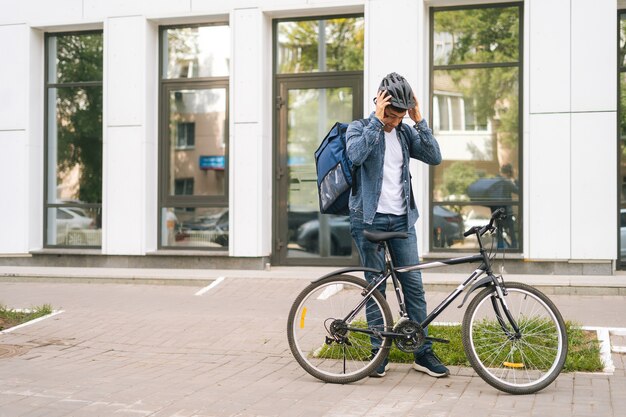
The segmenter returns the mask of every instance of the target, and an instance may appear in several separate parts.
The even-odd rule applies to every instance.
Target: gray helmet
[[[384,77],[380,85],[378,90],[386,90],[391,96],[390,104],[394,107],[405,110],[414,108],[416,104],[414,99],[412,90],[407,80],[397,73],[393,72]]]

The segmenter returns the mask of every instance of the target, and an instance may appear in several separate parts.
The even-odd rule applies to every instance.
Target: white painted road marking
[[[60,310],[58,311],[54,311],[51,313],[47,315],[38,318],[10,328],[0,331],[0,335],[3,334],[11,332],[29,325],[34,324],[41,321],[54,316],[60,314],[64,312],[64,310]],[[26,310],[21,310],[24,311]]]
[[[200,296],[204,294],[213,288],[221,283],[225,278],[224,276],[219,276],[221,277],[216,278],[216,280],[209,285],[201,289],[195,293],[196,296]]]
[[[343,284],[332,284],[325,288],[322,292],[317,298],[319,300],[326,300],[339,292],[344,288]]]
[[[626,353],[626,347],[620,346],[611,346],[610,335],[612,334],[618,336],[626,336],[626,328],[614,328],[590,326],[581,326],[585,330],[596,331],[598,340],[600,343],[600,353],[604,366],[604,373],[613,374],[615,367],[612,359],[611,352],[620,353]]]

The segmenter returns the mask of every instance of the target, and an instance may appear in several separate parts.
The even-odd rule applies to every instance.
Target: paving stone
[[[385,379],[370,378],[348,385],[326,384],[308,375],[292,358],[285,335],[286,314],[295,295],[304,287],[302,280],[228,279],[204,296],[194,296],[197,288],[171,286],[21,283],[0,283],[4,303],[48,303],[65,308],[63,314],[2,336],[1,343],[29,346],[29,354],[0,360],[0,416],[152,416],[365,416],[538,416],[567,415],[622,416],[617,410],[626,409],[626,383],[623,354],[613,354],[616,370],[614,375],[573,373],[561,375],[552,385],[535,395],[517,396],[501,393],[480,379],[471,368],[451,367],[451,377],[438,379],[414,371],[407,364],[393,364]],[[565,316],[575,318],[581,309],[593,326],[603,322],[616,327],[626,327],[626,314],[616,314],[624,305],[624,297],[562,296],[556,294],[553,298]],[[464,310],[451,309],[450,320],[459,320]],[[429,301],[444,298],[439,294],[429,294]]]

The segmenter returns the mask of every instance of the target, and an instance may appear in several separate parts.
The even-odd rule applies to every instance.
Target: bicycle
[[[478,240],[479,254],[431,262],[423,262],[410,266],[394,267],[388,240],[407,237],[406,233],[364,231],[366,239],[379,244],[384,253],[386,264],[384,271],[363,267],[342,268],[315,280],[298,295],[290,310],[287,326],[288,342],[296,361],[311,375],[325,382],[342,384],[357,381],[370,375],[386,358],[393,342],[402,352],[415,352],[426,340],[447,343],[444,339],[426,336],[423,330],[465,290],[469,288],[459,308],[463,306],[474,291],[481,289],[473,298],[465,311],[461,325],[463,347],[471,365],[480,377],[496,389],[513,394],[530,394],[545,388],[554,381],[563,368],[567,354],[567,334],[562,316],[552,301],[540,291],[523,283],[504,281],[502,275],[494,276],[491,265],[493,248],[488,252],[481,239],[486,232],[494,233],[498,228],[493,224],[505,216],[503,209],[495,211],[487,225],[473,227],[464,233],[465,237],[475,234]],[[475,262],[481,262],[480,266],[419,323],[409,319],[396,273]],[[394,324],[389,303],[377,289],[386,283],[391,276],[400,311],[400,319]],[[369,282],[347,273],[372,272],[378,275]]]

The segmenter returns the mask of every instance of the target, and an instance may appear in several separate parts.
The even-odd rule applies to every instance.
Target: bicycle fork
[[[508,307],[505,297],[506,295],[506,291],[497,280],[497,278],[494,278],[495,293],[491,295],[491,302],[498,322],[503,331],[510,340],[521,338],[520,330]],[[505,316],[513,330],[512,333],[503,316],[501,311],[503,311]]]

